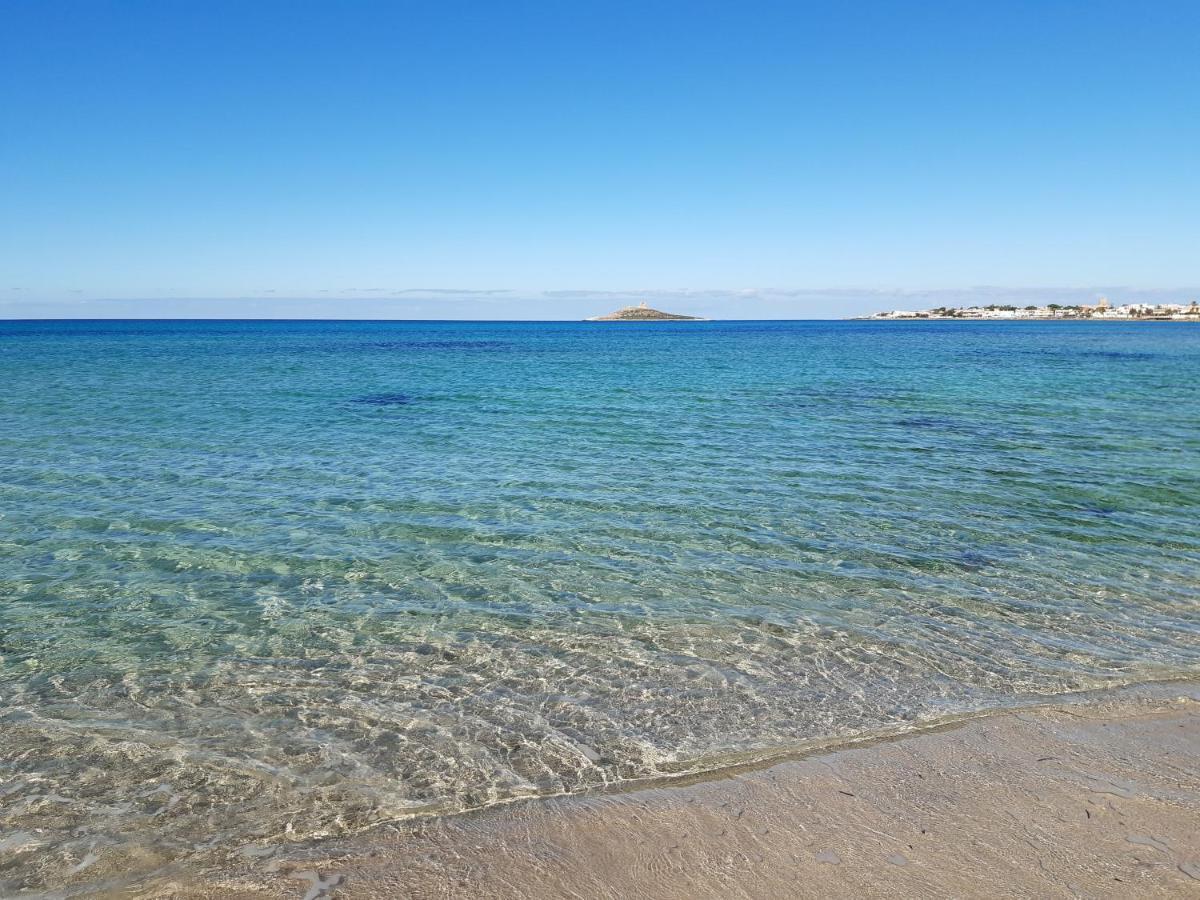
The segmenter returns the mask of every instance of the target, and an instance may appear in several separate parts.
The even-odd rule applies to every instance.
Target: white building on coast
[[[1194,300],[1186,304],[1126,304],[1115,306],[1105,297],[1101,297],[1096,304],[1066,306],[1058,304],[1032,305],[1021,307],[1013,305],[998,305],[962,307],[939,307],[923,310],[892,310],[859,317],[863,319],[956,319],[1021,320],[1072,319],[1186,321],[1200,323],[1200,303]]]

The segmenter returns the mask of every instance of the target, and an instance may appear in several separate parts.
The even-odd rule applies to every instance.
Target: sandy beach
[[[637,897],[1169,897],[1200,896],[1200,684],[1171,683],[1074,698],[1065,703],[992,714],[893,740],[839,749],[700,781],[597,796],[520,803],[469,815],[378,830],[350,841],[327,844],[196,882],[185,878],[156,883],[141,896],[198,898],[555,897],[598,898]]]

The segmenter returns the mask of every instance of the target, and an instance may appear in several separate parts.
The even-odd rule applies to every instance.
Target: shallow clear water
[[[1183,324],[1059,323],[767,323],[597,324],[0,322],[0,893],[88,878],[118,858],[126,872],[233,848],[245,853],[404,816],[712,767],[732,757],[869,732],[1064,692],[1200,672],[1200,327]]]

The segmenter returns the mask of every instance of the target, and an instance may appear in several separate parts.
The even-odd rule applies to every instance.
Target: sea
[[[449,815],[516,800],[660,783],[843,741],[895,734],[994,709],[1049,702],[1069,694],[1200,674],[1200,327],[1184,323],[1064,322],[826,322],[532,323],[257,321],[0,321],[0,896],[83,890],[234,857],[267,862],[290,847],[420,817]]]

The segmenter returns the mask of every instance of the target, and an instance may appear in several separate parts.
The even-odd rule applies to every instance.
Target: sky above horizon
[[[579,318],[643,298],[671,310],[725,318],[806,318],[851,315],[883,308],[988,300],[1191,299],[1200,281],[1200,2],[810,3],[514,3],[82,2],[0,0],[0,317],[154,317]]]

